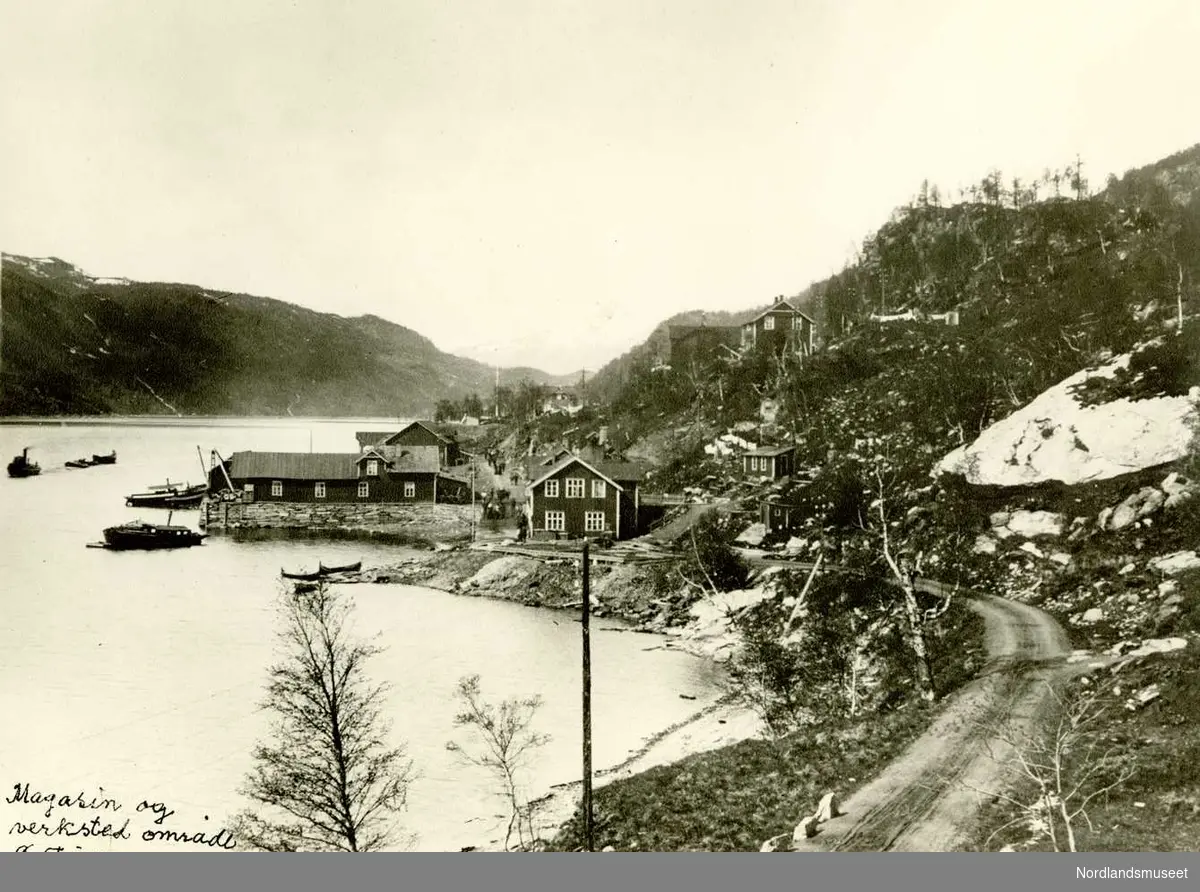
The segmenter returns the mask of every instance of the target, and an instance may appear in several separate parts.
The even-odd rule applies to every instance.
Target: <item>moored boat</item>
[[[91,467],[94,463],[88,459],[84,458],[65,462],[65,467],[75,469]]]
[[[114,449],[109,455],[92,455],[91,463],[97,465],[102,465],[115,464],[117,460],[117,455]]]
[[[7,472],[10,477],[19,478],[35,476],[41,473],[41,467],[36,463],[28,460],[28,447],[25,447],[20,455],[14,457],[7,467]]]
[[[178,525],[145,523],[139,520],[108,528],[103,531],[106,548],[120,550],[145,550],[189,547],[201,544],[206,536],[187,527]]]
[[[318,574],[322,575],[328,575],[340,573],[355,573],[361,570],[362,562],[360,561],[355,563],[343,566],[327,567],[319,562]]]
[[[289,573],[281,569],[281,577],[290,580],[308,582],[314,582],[319,580],[323,574],[320,571],[312,573]]]
[[[147,492],[131,494],[126,499],[126,505],[130,507],[171,508],[191,508],[199,505],[207,491],[207,485],[203,484],[190,485],[168,482],[164,485],[149,486]]]

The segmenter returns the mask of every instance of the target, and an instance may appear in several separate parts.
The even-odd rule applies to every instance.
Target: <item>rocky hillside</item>
[[[194,285],[132,282],[124,279],[94,278],[58,258],[37,259],[4,254],[0,298],[0,415],[109,414],[407,416],[431,413],[438,399],[490,394],[496,370],[480,362],[444,353],[419,333],[375,316],[345,318],[266,298],[207,290]],[[538,383],[560,384],[560,378],[533,370],[521,370]]]

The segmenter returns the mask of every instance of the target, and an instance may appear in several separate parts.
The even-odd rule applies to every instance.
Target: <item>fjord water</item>
[[[406,550],[367,542],[305,540],[242,542],[214,535],[198,547],[161,552],[112,552],[84,547],[101,539],[102,528],[136,518],[166,521],[167,511],[125,508],[124,496],[165,480],[201,482],[210,450],[355,451],[354,430],[390,428],[395,420],[181,420],[0,425],[0,457],[6,462],[26,445],[43,470],[38,478],[0,478],[0,830],[0,847],[10,851],[25,843],[117,851],[222,849],[140,838],[143,829],[215,834],[245,802],[236,790],[250,767],[253,745],[268,733],[267,715],[258,709],[269,666],[276,657],[274,599],[279,593],[279,569],[301,570],[362,560],[365,568],[394,560]],[[388,704],[395,742],[406,742],[420,776],[411,790],[405,826],[418,834],[418,851],[454,851],[492,839],[503,808],[487,776],[456,761],[445,742],[465,737],[453,727],[455,683],[464,674],[479,673],[488,698],[539,694],[545,699],[536,726],[553,738],[535,762],[530,785],[536,792],[580,776],[580,628],[573,615],[407,586],[345,585],[356,602],[356,630],[387,648],[368,668],[373,680],[392,684]],[[620,622],[598,620],[592,632],[594,764],[598,770],[618,763],[650,736],[719,697],[717,672],[704,660],[657,648],[657,637],[622,631]],[[131,840],[43,839],[12,832],[14,822],[42,820],[44,808],[2,801],[27,782],[32,791],[113,798],[122,804],[119,822],[131,816]],[[63,462],[116,449],[118,464],[71,471]],[[158,825],[153,810],[135,811],[142,800],[175,812]],[[197,529],[198,511],[175,511],[174,521]],[[46,823],[53,828],[66,811],[58,808]]]

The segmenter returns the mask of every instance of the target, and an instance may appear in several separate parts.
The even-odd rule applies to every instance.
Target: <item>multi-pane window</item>
[[[601,511],[587,511],[585,514],[585,531],[592,532],[597,532],[604,531],[605,527],[605,514]]]
[[[254,501],[254,490],[255,488],[253,483],[248,483],[244,485],[244,494],[243,498],[247,501]]]
[[[318,499],[326,497],[326,482],[316,482],[314,490],[315,496]]]
[[[758,458],[753,456],[749,458],[749,467],[752,472],[758,470]]]
[[[378,476],[379,470],[379,462],[375,459],[367,460],[366,472],[368,476]]]
[[[369,483],[366,481],[360,481],[358,484],[358,489],[357,494],[359,498],[365,498],[369,496]]]
[[[775,318],[772,316],[767,316],[764,321],[764,330],[773,330],[775,327]]]
[[[566,478],[566,498],[584,498],[584,486],[585,482],[583,478]]]
[[[406,481],[404,484],[404,498],[415,498],[416,494],[416,486],[414,481]]]
[[[606,482],[602,480],[594,479],[593,478],[591,486],[591,494],[593,498],[604,498],[606,494]]]
[[[549,531],[565,531],[565,512],[561,511],[547,511],[545,514],[545,529]]]
[[[545,496],[549,498],[557,498],[559,495],[559,484],[558,480],[548,480],[545,484]]]
[[[281,497],[283,494],[283,486],[282,481],[272,481],[271,488],[271,495],[274,497]]]

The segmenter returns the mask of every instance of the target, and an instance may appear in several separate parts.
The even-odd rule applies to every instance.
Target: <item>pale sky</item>
[[[666,316],[685,309],[744,309],[795,292],[841,268],[855,246],[928,179],[953,192],[994,168],[1027,178],[1082,156],[1091,184],[1200,142],[1193,104],[1200,91],[1200,4],[1193,0],[1002,0],[753,0],[747,3],[632,0],[378,0],[282,2],[271,0],[0,0],[4,79],[0,102],[0,248],[9,253],[62,257],[93,275],[182,282],[268,296],[343,315],[374,313],[423,333],[443,349],[501,365],[531,365],[556,374],[597,367],[640,341]]]

